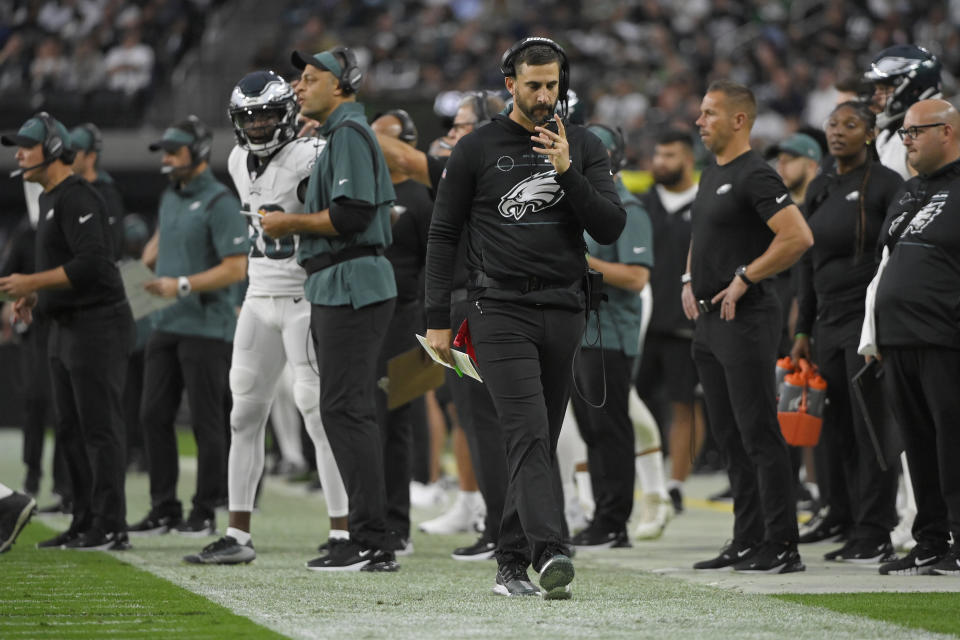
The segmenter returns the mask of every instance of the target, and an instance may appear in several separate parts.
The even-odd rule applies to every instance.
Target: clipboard
[[[886,472],[890,467],[889,461],[895,461],[904,448],[899,428],[893,419],[883,397],[880,381],[884,371],[878,360],[872,359],[850,379],[854,397],[863,417],[880,468]]]
[[[387,410],[393,410],[419,397],[428,391],[440,387],[444,382],[444,368],[431,359],[426,357],[421,348],[417,346],[390,359],[387,363]]]

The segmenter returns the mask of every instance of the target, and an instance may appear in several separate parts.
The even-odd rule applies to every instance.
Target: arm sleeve
[[[62,265],[72,287],[80,291],[95,287],[110,266],[112,254],[108,239],[104,237],[104,230],[107,226],[102,218],[108,215],[105,202],[92,188],[74,187],[71,191],[64,195],[58,204],[62,207],[58,220],[63,236],[68,244],[72,258]]]
[[[450,295],[457,248],[464,225],[469,216],[476,187],[476,165],[470,160],[479,161],[481,150],[467,140],[461,140],[455,147],[447,163],[446,168],[438,186],[428,237],[426,265],[426,296],[427,328],[442,329],[450,328]]]
[[[218,257],[222,260],[226,257],[239,254],[247,254],[249,250],[249,236],[246,217],[238,213],[241,207],[240,203],[232,193],[224,192],[209,205],[208,222],[211,238]]]
[[[741,183],[747,187],[745,191],[752,209],[766,222],[782,209],[793,203],[788,191],[779,175],[770,167],[764,165],[747,177],[748,178]]]
[[[644,208],[634,201],[626,204],[626,223],[623,231],[616,242],[618,261],[623,264],[644,266],[652,269],[654,265],[654,256],[652,238],[652,227],[648,216]]]
[[[626,214],[615,188],[610,172],[608,155],[599,139],[584,130],[582,149],[584,155],[583,174],[572,163],[568,170],[557,177],[557,182],[563,188],[572,210],[588,233],[600,244],[612,244],[618,237],[626,224]]]
[[[798,314],[795,332],[810,335],[816,318],[817,306],[817,299],[813,283],[813,269],[812,250],[808,250],[803,255],[797,265],[798,289]]]
[[[350,236],[364,231],[373,220],[377,212],[377,207],[368,202],[341,197],[332,202],[329,211],[331,222],[341,236]]]

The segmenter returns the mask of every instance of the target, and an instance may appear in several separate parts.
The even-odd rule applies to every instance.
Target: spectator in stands
[[[110,50],[107,54],[105,61],[107,73],[107,88],[130,96],[147,88],[150,84],[152,77],[154,61],[154,53],[151,47],[141,42],[140,30],[132,28],[125,31],[121,43]]]
[[[53,35],[42,40],[36,48],[30,67],[30,87],[35,92],[40,92],[65,88],[68,68],[67,59],[64,57],[60,40]]]
[[[104,86],[107,77],[105,60],[95,37],[88,37],[79,41],[68,61],[65,77],[65,85],[70,89],[82,94],[86,94]]]

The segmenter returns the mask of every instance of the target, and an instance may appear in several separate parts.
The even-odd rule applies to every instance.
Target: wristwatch
[[[687,272],[681,275],[681,283],[684,285],[691,282],[692,281],[692,277],[690,272]]]
[[[190,294],[191,290],[191,285],[188,278],[185,276],[180,276],[178,279],[178,284],[177,293],[178,297],[184,297]]]
[[[741,265],[735,270],[735,275],[741,279],[747,286],[754,284],[746,275],[746,265]]]

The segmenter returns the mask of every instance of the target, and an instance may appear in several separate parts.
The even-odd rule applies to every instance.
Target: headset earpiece
[[[472,94],[474,98],[474,112],[477,119],[475,127],[479,127],[488,122],[492,119],[492,115],[489,112],[487,103],[488,95],[485,91],[480,91]]]
[[[592,123],[586,126],[588,129],[597,128],[603,129],[611,135],[614,141],[615,148],[610,151],[610,163],[613,173],[617,173],[626,166],[627,161],[626,156],[626,143],[624,134],[622,128],[618,126],[613,127],[600,123]]]
[[[102,149],[102,134],[98,127],[92,123],[87,122],[80,125],[91,137],[91,151],[99,153]]]
[[[340,46],[333,49],[332,53],[339,58],[342,65],[342,70],[338,79],[340,87],[345,94],[353,94],[357,92],[362,82],[363,76],[355,53],[350,48]]]
[[[34,116],[42,122],[45,131],[44,138],[42,145],[43,156],[45,161],[52,161],[63,156],[65,149],[65,145],[63,140],[57,129],[54,119],[46,111],[41,111]]]
[[[191,157],[191,161],[195,166],[209,159],[212,148],[212,134],[198,117],[192,114],[188,116],[188,121],[193,127],[194,140],[188,147]]]

